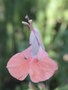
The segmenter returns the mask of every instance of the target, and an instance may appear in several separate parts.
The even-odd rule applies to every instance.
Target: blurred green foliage
[[[37,90],[35,89],[42,90],[68,90],[68,0],[32,0],[0,0],[0,90]],[[49,80],[45,82],[42,83],[44,84],[30,84],[30,82],[29,78],[23,81],[22,82],[18,81],[12,77],[11,77],[6,68],[6,65],[10,57],[14,54],[18,52],[23,50],[29,46],[29,38],[30,32],[27,27],[22,25],[21,21],[25,19],[24,18],[27,13],[32,20],[33,18],[34,23],[33,24],[35,28],[36,26],[39,30],[41,34],[43,42],[47,52],[48,52],[49,56],[58,62],[59,68],[58,72]]]

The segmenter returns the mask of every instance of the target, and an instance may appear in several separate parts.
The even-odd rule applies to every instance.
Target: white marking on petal
[[[32,56],[33,58],[36,54],[37,56],[37,54],[39,50],[39,46],[37,40],[38,39],[39,42],[41,47],[45,50],[44,45],[43,45],[41,37],[39,31],[37,29],[33,29],[35,30],[35,35],[34,34],[33,30],[32,32],[31,30],[30,39],[30,43],[32,46]],[[36,37],[34,36],[36,35]],[[37,37],[37,39],[35,38]]]

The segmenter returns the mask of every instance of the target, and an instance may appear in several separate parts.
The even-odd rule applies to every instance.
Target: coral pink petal
[[[56,62],[50,59],[45,51],[40,47],[40,48],[39,52],[37,56],[33,61],[30,66],[30,70],[29,71],[30,77],[33,82],[37,83],[41,81],[44,81],[48,79],[53,76],[53,75],[58,68],[58,66]],[[40,61],[39,59],[40,56]]]
[[[7,65],[7,68],[10,74],[15,78],[19,80],[24,80],[28,74],[29,67],[30,59],[31,54],[30,56],[31,48],[30,46],[29,48],[24,51],[20,53],[18,53],[11,57]]]

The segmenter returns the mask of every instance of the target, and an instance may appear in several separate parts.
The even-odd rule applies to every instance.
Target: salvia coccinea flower
[[[29,20],[28,16],[26,16],[26,20],[27,18],[28,22],[21,22],[27,25],[29,26],[27,27],[29,27],[31,31],[30,38],[30,46],[25,50],[16,54],[11,57],[7,64],[7,68],[10,74],[15,78],[21,81],[23,80],[29,75],[32,82],[36,83],[47,80],[52,77],[54,73],[58,70],[58,66],[56,62],[49,57],[47,52],[46,52],[43,44],[42,41],[39,31],[35,28],[32,27],[32,20]]]

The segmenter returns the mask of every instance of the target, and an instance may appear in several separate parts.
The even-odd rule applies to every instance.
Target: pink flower
[[[22,52],[18,53],[11,57],[7,65],[7,68],[10,74],[15,78],[19,80],[24,80],[27,76],[29,73],[30,78],[32,81],[32,82],[36,83],[47,80],[51,77],[52,77],[54,73],[58,70],[58,66],[56,62],[50,58],[44,48],[44,46],[41,39],[40,34],[38,31],[39,30],[37,30],[32,27],[32,23],[29,19],[28,21],[30,22],[27,23],[31,30],[30,39],[30,44],[29,48],[28,48]]]

